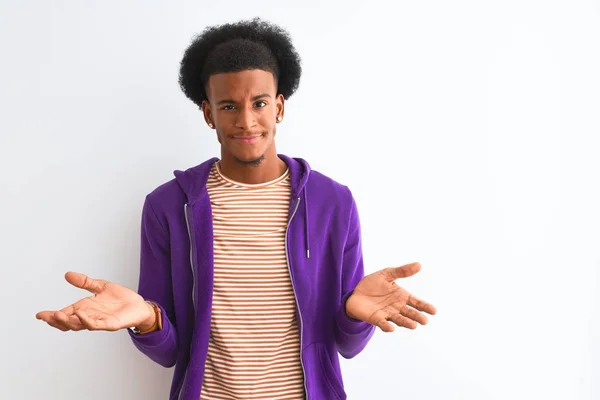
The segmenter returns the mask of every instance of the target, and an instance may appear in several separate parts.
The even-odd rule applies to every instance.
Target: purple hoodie
[[[291,200],[286,241],[287,260],[297,305],[296,317],[299,324],[301,356],[307,400],[346,399],[337,353],[348,359],[362,351],[374,333],[375,326],[346,316],[345,301],[364,275],[359,218],[354,198],[348,188],[314,170],[302,159],[278,155],[289,166],[291,178]],[[211,207],[206,185],[210,169],[219,158],[213,158],[185,171],[175,171],[175,178],[163,184],[146,196],[142,212],[141,233],[141,254],[138,293],[147,300],[156,302],[161,307],[163,329],[141,336],[127,330],[135,346],[151,359],[165,367],[175,367],[169,399],[199,400],[209,340],[213,286],[213,236]]]

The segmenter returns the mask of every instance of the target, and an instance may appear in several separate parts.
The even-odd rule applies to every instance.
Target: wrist
[[[344,303],[344,309],[346,316],[347,316],[352,319],[357,320],[359,319],[353,315],[349,310],[348,305],[349,302],[354,300],[353,295],[353,293],[351,293],[346,299],[346,300]]]
[[[148,331],[156,325],[157,319],[157,318],[154,306],[148,301],[144,302],[148,309],[148,318],[141,323],[135,327],[135,330],[139,332],[144,332]]]

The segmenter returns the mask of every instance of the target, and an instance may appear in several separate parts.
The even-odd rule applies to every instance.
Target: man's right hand
[[[58,311],[42,311],[36,314],[36,318],[45,321],[51,326],[64,331],[78,331],[86,329],[92,331],[100,330],[105,331],[115,331],[131,327],[136,327],[141,330],[151,327],[154,323],[156,318],[152,306],[145,301],[143,297],[134,291],[118,284],[99,279],[93,279],[83,274],[74,272],[66,272],[65,278],[71,285],[87,290],[94,295],[84,298]]]

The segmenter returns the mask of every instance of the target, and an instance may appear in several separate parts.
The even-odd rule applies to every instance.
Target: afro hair
[[[243,20],[238,22],[208,27],[193,39],[191,44],[186,50],[180,64],[179,79],[180,86],[185,95],[199,107],[207,97],[205,87],[211,75],[219,73],[236,72],[252,69],[260,69],[273,73],[277,83],[277,94],[282,94],[286,100],[295,93],[299,85],[301,73],[301,59],[294,47],[288,32],[275,24],[263,21],[258,17],[251,20]]]

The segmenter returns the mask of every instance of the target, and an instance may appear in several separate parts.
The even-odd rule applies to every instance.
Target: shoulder
[[[320,172],[315,170],[311,170],[310,175],[308,182],[327,190],[333,193],[346,196],[351,195],[351,191],[348,186]]]
[[[175,178],[161,184],[149,192],[146,197],[151,202],[153,207],[164,206],[168,205],[172,203],[177,203],[177,204],[185,202],[185,194],[177,182]]]
[[[171,227],[174,221],[179,221],[184,214],[184,208],[187,198],[175,178],[161,184],[147,194],[144,201],[144,210],[151,210],[156,216],[163,226]]]
[[[318,171],[312,170],[309,177],[306,188],[311,200],[311,202],[315,200],[326,205],[333,206],[342,212],[351,210],[354,199],[351,189],[346,185]]]

